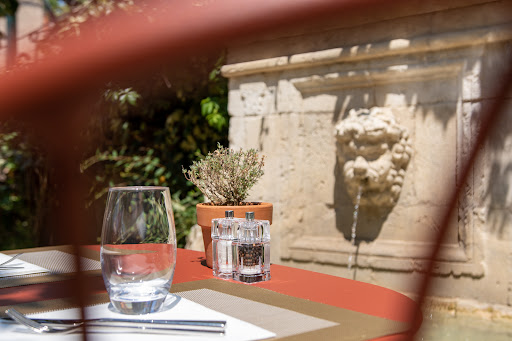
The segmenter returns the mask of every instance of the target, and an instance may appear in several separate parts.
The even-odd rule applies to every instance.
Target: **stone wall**
[[[264,176],[253,191],[251,199],[274,202],[274,222],[272,228],[272,261],[368,282],[405,292],[414,292],[431,245],[431,238],[440,225],[439,214],[448,204],[446,194],[455,184],[462,161],[467,155],[478,127],[478,114],[493,99],[493,90],[512,53],[512,12],[508,1],[456,1],[446,5],[439,4],[375,18],[354,19],[336,27],[332,23],[309,33],[277,35],[230,48],[223,75],[229,78],[230,147],[257,148],[267,156]],[[512,153],[512,104],[508,101],[504,120],[483,149],[455,213],[436,268],[437,279],[432,295],[446,298],[456,297],[512,306],[512,205]],[[354,208],[359,183],[362,188],[355,241],[351,241]],[[376,122],[372,115],[378,111],[390,112],[388,123]],[[399,133],[381,133],[385,124],[398,127]],[[405,163],[395,164],[401,153],[410,154]],[[411,148],[394,147],[402,139]]]

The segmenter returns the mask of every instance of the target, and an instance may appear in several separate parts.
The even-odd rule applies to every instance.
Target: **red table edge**
[[[410,323],[412,318],[419,307],[415,301],[405,295],[390,289],[359,281],[281,265],[271,264],[271,271],[272,279],[269,281],[243,285],[252,285],[290,296],[309,300],[395,321]],[[178,249],[177,262],[173,283],[178,283],[213,278],[212,269],[205,266],[204,252],[182,249]],[[421,320],[413,324],[411,331],[416,332],[422,324]],[[100,245],[86,247],[99,251]]]
[[[408,297],[395,291],[375,285],[311,271],[273,264],[271,268],[272,279],[270,281],[244,285],[252,285],[286,295],[338,307],[400,322],[409,322],[414,313],[415,309],[419,309],[418,304]],[[12,287],[0,289],[0,306],[10,305],[39,300],[44,296],[44,300],[72,295],[72,289],[66,281],[53,282],[51,288],[45,283],[27,285],[22,292],[18,287]],[[181,249],[177,250],[177,261],[173,284],[214,278],[212,270],[204,265],[205,259],[203,252]],[[419,329],[422,321],[417,321],[407,333],[388,335],[372,339],[372,341],[395,341],[410,340],[415,332]],[[101,277],[88,278],[88,285],[92,293],[105,292],[104,284]],[[84,248],[100,252],[100,245],[88,245]]]

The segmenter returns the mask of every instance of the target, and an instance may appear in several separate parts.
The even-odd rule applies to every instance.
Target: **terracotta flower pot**
[[[207,266],[211,268],[212,266],[212,250],[211,227],[211,220],[217,218],[224,218],[226,209],[234,211],[234,216],[237,218],[245,218],[245,212],[255,212],[255,219],[264,220],[268,220],[272,224],[273,205],[270,203],[265,203],[261,202],[253,205],[237,206],[217,206],[201,203],[196,205],[197,223],[201,226],[203,237],[204,246]]]

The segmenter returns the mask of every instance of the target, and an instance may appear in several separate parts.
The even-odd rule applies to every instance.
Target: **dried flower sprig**
[[[184,176],[195,185],[214,205],[242,205],[247,196],[249,191],[264,173],[263,169],[264,163],[264,156],[259,157],[257,150],[253,149],[245,151],[241,149],[238,151],[218,145],[218,149],[209,153],[204,159],[193,162],[189,170],[183,169]]]

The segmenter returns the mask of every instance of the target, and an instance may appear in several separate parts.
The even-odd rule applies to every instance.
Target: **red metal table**
[[[370,284],[339,277],[273,264],[271,268],[272,280],[248,285],[229,281],[217,280],[228,285],[259,288],[298,299],[310,301],[392,321],[409,323],[419,307],[414,301],[404,295],[389,289]],[[13,286],[0,289],[0,306],[3,307],[57,299],[72,296],[72,287],[66,279],[43,283],[37,283],[20,286]],[[173,288],[183,284],[200,283],[210,283],[213,279],[212,270],[204,265],[204,253],[190,250],[178,249],[177,262],[173,283]],[[102,277],[97,273],[86,277],[88,287],[93,294],[106,293]],[[390,335],[381,335],[373,340],[387,341],[409,339],[411,334],[405,333],[398,333]],[[99,246],[85,246],[84,249],[90,254],[99,255]],[[3,253],[29,252],[34,249],[29,250],[7,251]],[[421,323],[417,323],[408,330],[416,331]],[[51,247],[38,249],[52,249]],[[268,291],[259,291],[264,293]]]

